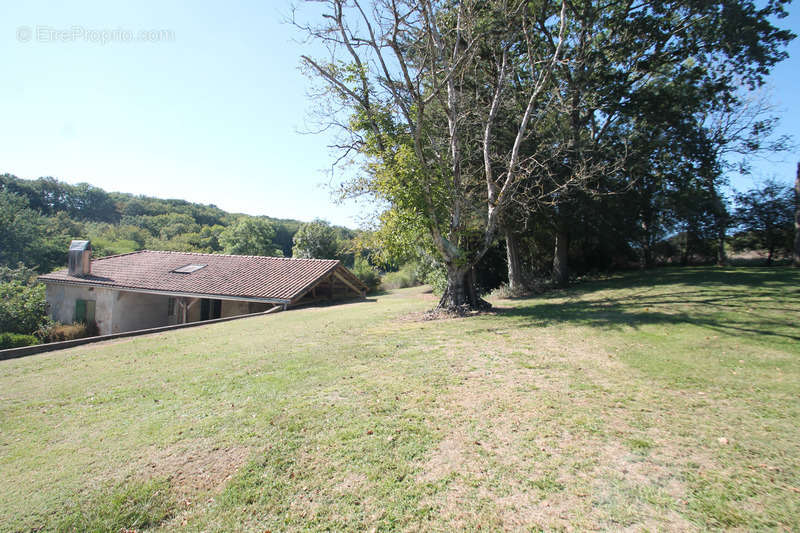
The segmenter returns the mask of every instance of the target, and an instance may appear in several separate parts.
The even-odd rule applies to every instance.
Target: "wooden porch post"
[[[183,324],[187,323],[188,319],[188,312],[191,307],[200,300],[197,298],[179,297],[179,304],[181,308],[181,323]]]

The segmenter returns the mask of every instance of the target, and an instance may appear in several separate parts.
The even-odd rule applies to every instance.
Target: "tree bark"
[[[651,237],[650,226],[646,221],[642,221],[641,225],[643,232],[643,237],[640,241],[642,248],[642,256],[640,264],[640,268],[643,269],[651,268],[653,263],[653,252],[651,244]]]
[[[687,266],[689,262],[689,243],[688,228],[684,233],[683,238],[681,254],[681,258],[680,262],[681,266]]]
[[[508,285],[510,292],[515,293],[520,292],[524,290],[524,281],[523,283],[518,240],[510,229],[506,229],[505,232],[507,255],[508,277]]]
[[[468,303],[465,288],[465,271],[459,269],[447,268],[447,283],[446,288],[439,301],[438,307],[444,309],[454,309],[463,306]]]
[[[640,269],[648,269],[652,267],[653,260],[652,255],[652,250],[649,243],[644,243],[642,250],[642,259],[640,265]]]
[[[725,231],[724,227],[720,227],[718,235],[717,266],[725,266],[727,263],[727,258],[725,250]]]
[[[474,268],[454,267],[447,267],[447,285],[445,290],[441,297],[437,308],[441,309],[457,311],[468,310],[485,310],[491,308],[491,304],[478,297],[475,283]]]
[[[794,254],[793,263],[794,267],[800,268],[800,161],[797,166],[797,171],[795,183],[795,225],[794,248]]]
[[[479,303],[479,299],[477,289],[477,284],[474,267],[471,267],[468,271],[465,277],[468,300],[471,308],[478,308],[482,307]]]
[[[560,287],[567,287],[569,280],[568,253],[568,245],[569,235],[567,230],[565,224],[561,224],[557,232],[556,237],[553,264],[553,271],[552,278],[554,283]]]

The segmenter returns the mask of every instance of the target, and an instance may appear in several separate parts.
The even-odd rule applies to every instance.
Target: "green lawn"
[[[87,346],[0,363],[0,531],[75,530],[118,531],[122,528],[202,531],[369,530],[496,530],[609,529],[694,530],[721,528],[800,530],[800,270],[692,268],[628,274],[531,299],[495,300],[496,312],[463,319],[421,321],[422,312],[436,303],[422,288],[399,290],[361,303],[302,310]]]

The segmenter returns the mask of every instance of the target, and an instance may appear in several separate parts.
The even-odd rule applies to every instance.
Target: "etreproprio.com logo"
[[[35,26],[21,26],[17,28],[16,35],[17,40],[22,43],[32,42],[43,43],[68,43],[83,42],[95,44],[106,44],[116,42],[122,43],[163,42],[171,42],[175,40],[175,34],[173,30],[167,29],[147,29],[133,30],[121,28],[89,28],[82,26],[72,26],[68,28],[56,28],[51,26],[37,25]]]

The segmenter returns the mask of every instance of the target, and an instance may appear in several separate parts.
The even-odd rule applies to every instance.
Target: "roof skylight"
[[[189,264],[175,269],[171,272],[188,274],[192,273],[206,267],[206,264]]]

